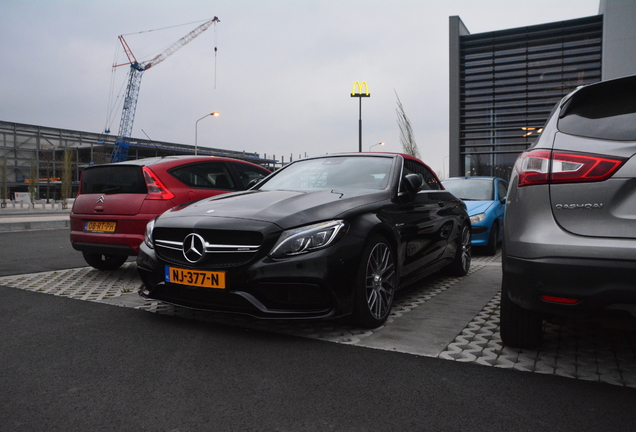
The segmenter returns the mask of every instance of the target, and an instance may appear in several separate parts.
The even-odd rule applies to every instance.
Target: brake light
[[[143,172],[144,178],[147,186],[148,192],[146,199],[159,200],[168,200],[173,198],[176,196],[171,192],[170,192],[150,169],[144,166],[142,170]]]
[[[579,302],[581,301],[577,299],[565,298],[551,296],[543,295],[542,294],[541,299],[548,302],[564,304],[575,304]]]
[[[515,164],[515,169],[518,174],[518,186],[520,187],[530,185],[546,184],[548,181],[551,151],[541,150],[534,150],[523,153]]]
[[[572,153],[555,150],[532,150],[522,154],[515,166],[518,176],[518,187],[533,185],[563,183],[588,182],[603,181],[611,177],[627,160],[623,158],[611,158],[601,155]]]

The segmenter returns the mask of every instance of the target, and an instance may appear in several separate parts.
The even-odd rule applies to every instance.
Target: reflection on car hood
[[[375,191],[359,189],[343,190],[327,190],[312,192],[286,191],[249,191],[223,195],[199,201],[172,209],[161,216],[162,221],[167,221],[171,218],[189,217],[224,218],[251,220],[273,223],[285,229],[315,222],[329,220],[340,217],[345,217],[344,214],[389,198],[389,191]]]
[[[467,212],[470,217],[477,214],[486,212],[490,206],[495,202],[493,201],[489,201],[465,200],[464,202],[467,207]]]

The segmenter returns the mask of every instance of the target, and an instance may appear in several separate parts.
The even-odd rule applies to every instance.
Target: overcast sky
[[[362,100],[363,150],[381,141],[387,144],[374,150],[401,151],[396,112],[396,92],[409,118],[423,160],[440,174],[447,173],[448,153],[448,16],[459,15],[472,34],[583,17],[598,14],[598,0],[191,0],[170,1],[154,0],[98,1],[88,0],[0,0],[0,120],[99,133],[109,126],[114,136],[118,133],[121,107],[109,111],[113,60],[126,61],[116,36],[123,33],[138,61],[147,60],[196,27],[203,20],[217,16],[221,21],[162,63],[143,74],[132,137],[145,138],[142,128],[153,140],[194,144],[195,122],[207,113],[218,110],[221,116],[205,118],[198,123],[198,146],[256,152],[285,159],[358,150],[358,99],[349,97],[354,81],[367,81],[371,96]],[[128,67],[120,67],[115,74],[113,98],[122,94]],[[138,33],[187,23],[193,24],[143,33]]]

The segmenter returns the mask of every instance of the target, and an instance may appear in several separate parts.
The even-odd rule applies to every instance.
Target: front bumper
[[[471,226],[471,244],[474,246],[485,246],[488,244],[490,232],[489,227],[484,225],[476,224]]]
[[[153,250],[142,243],[137,260],[137,269],[144,284],[138,293],[144,299],[155,300],[195,309],[246,314],[260,318],[321,319],[347,315],[352,311],[355,282],[359,258],[363,248],[364,239],[346,235],[335,244],[325,249],[285,259],[275,260],[267,256],[258,257],[246,264],[240,266],[205,270],[226,271],[226,289],[211,289],[165,282],[165,266],[170,264],[160,261]]]

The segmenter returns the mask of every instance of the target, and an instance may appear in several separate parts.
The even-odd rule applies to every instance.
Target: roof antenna
[[[150,143],[154,146],[159,153],[161,158],[165,157],[166,156],[163,152],[146,133],[143,129],[141,129],[144,134],[148,139]]]

